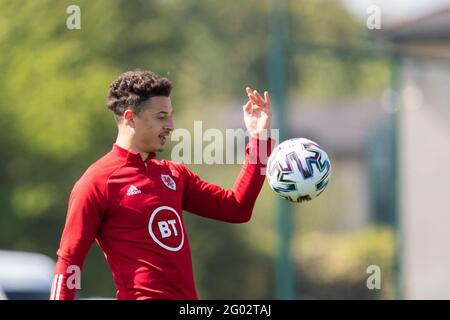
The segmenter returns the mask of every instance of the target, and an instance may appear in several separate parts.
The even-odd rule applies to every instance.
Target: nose
[[[169,118],[165,126],[165,130],[169,131],[173,131],[174,129],[174,122],[172,118]]]

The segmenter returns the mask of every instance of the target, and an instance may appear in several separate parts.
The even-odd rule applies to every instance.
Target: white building
[[[390,36],[396,47],[398,55],[398,88],[400,95],[398,118],[398,162],[399,186],[399,203],[401,242],[400,274],[402,278],[403,299],[450,299],[450,170],[446,167],[450,162],[450,8],[412,21],[394,30]]]

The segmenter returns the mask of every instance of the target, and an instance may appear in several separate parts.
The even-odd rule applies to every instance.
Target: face
[[[132,120],[134,127],[134,137],[135,145],[139,148],[141,152],[151,153],[152,152],[162,152],[170,134],[174,129],[174,124],[172,118],[172,114],[173,110],[170,97],[158,96],[157,97],[153,97],[146,101],[142,107],[142,111],[138,114],[133,114]]]

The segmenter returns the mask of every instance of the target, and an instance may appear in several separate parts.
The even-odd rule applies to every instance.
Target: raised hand
[[[264,99],[257,91],[247,86],[246,90],[249,100],[243,107],[245,124],[250,136],[255,137],[262,139],[267,139],[269,135],[271,116],[272,116],[270,104],[270,99],[269,94],[266,90],[264,93]]]

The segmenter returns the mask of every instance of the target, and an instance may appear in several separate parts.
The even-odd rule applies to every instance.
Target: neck
[[[134,141],[133,136],[134,135],[128,134],[124,134],[119,131],[119,133],[115,142],[115,144],[124,149],[128,150],[128,151],[136,154],[138,153],[140,154],[142,159],[146,160],[149,154],[149,153],[143,151],[138,147]]]

